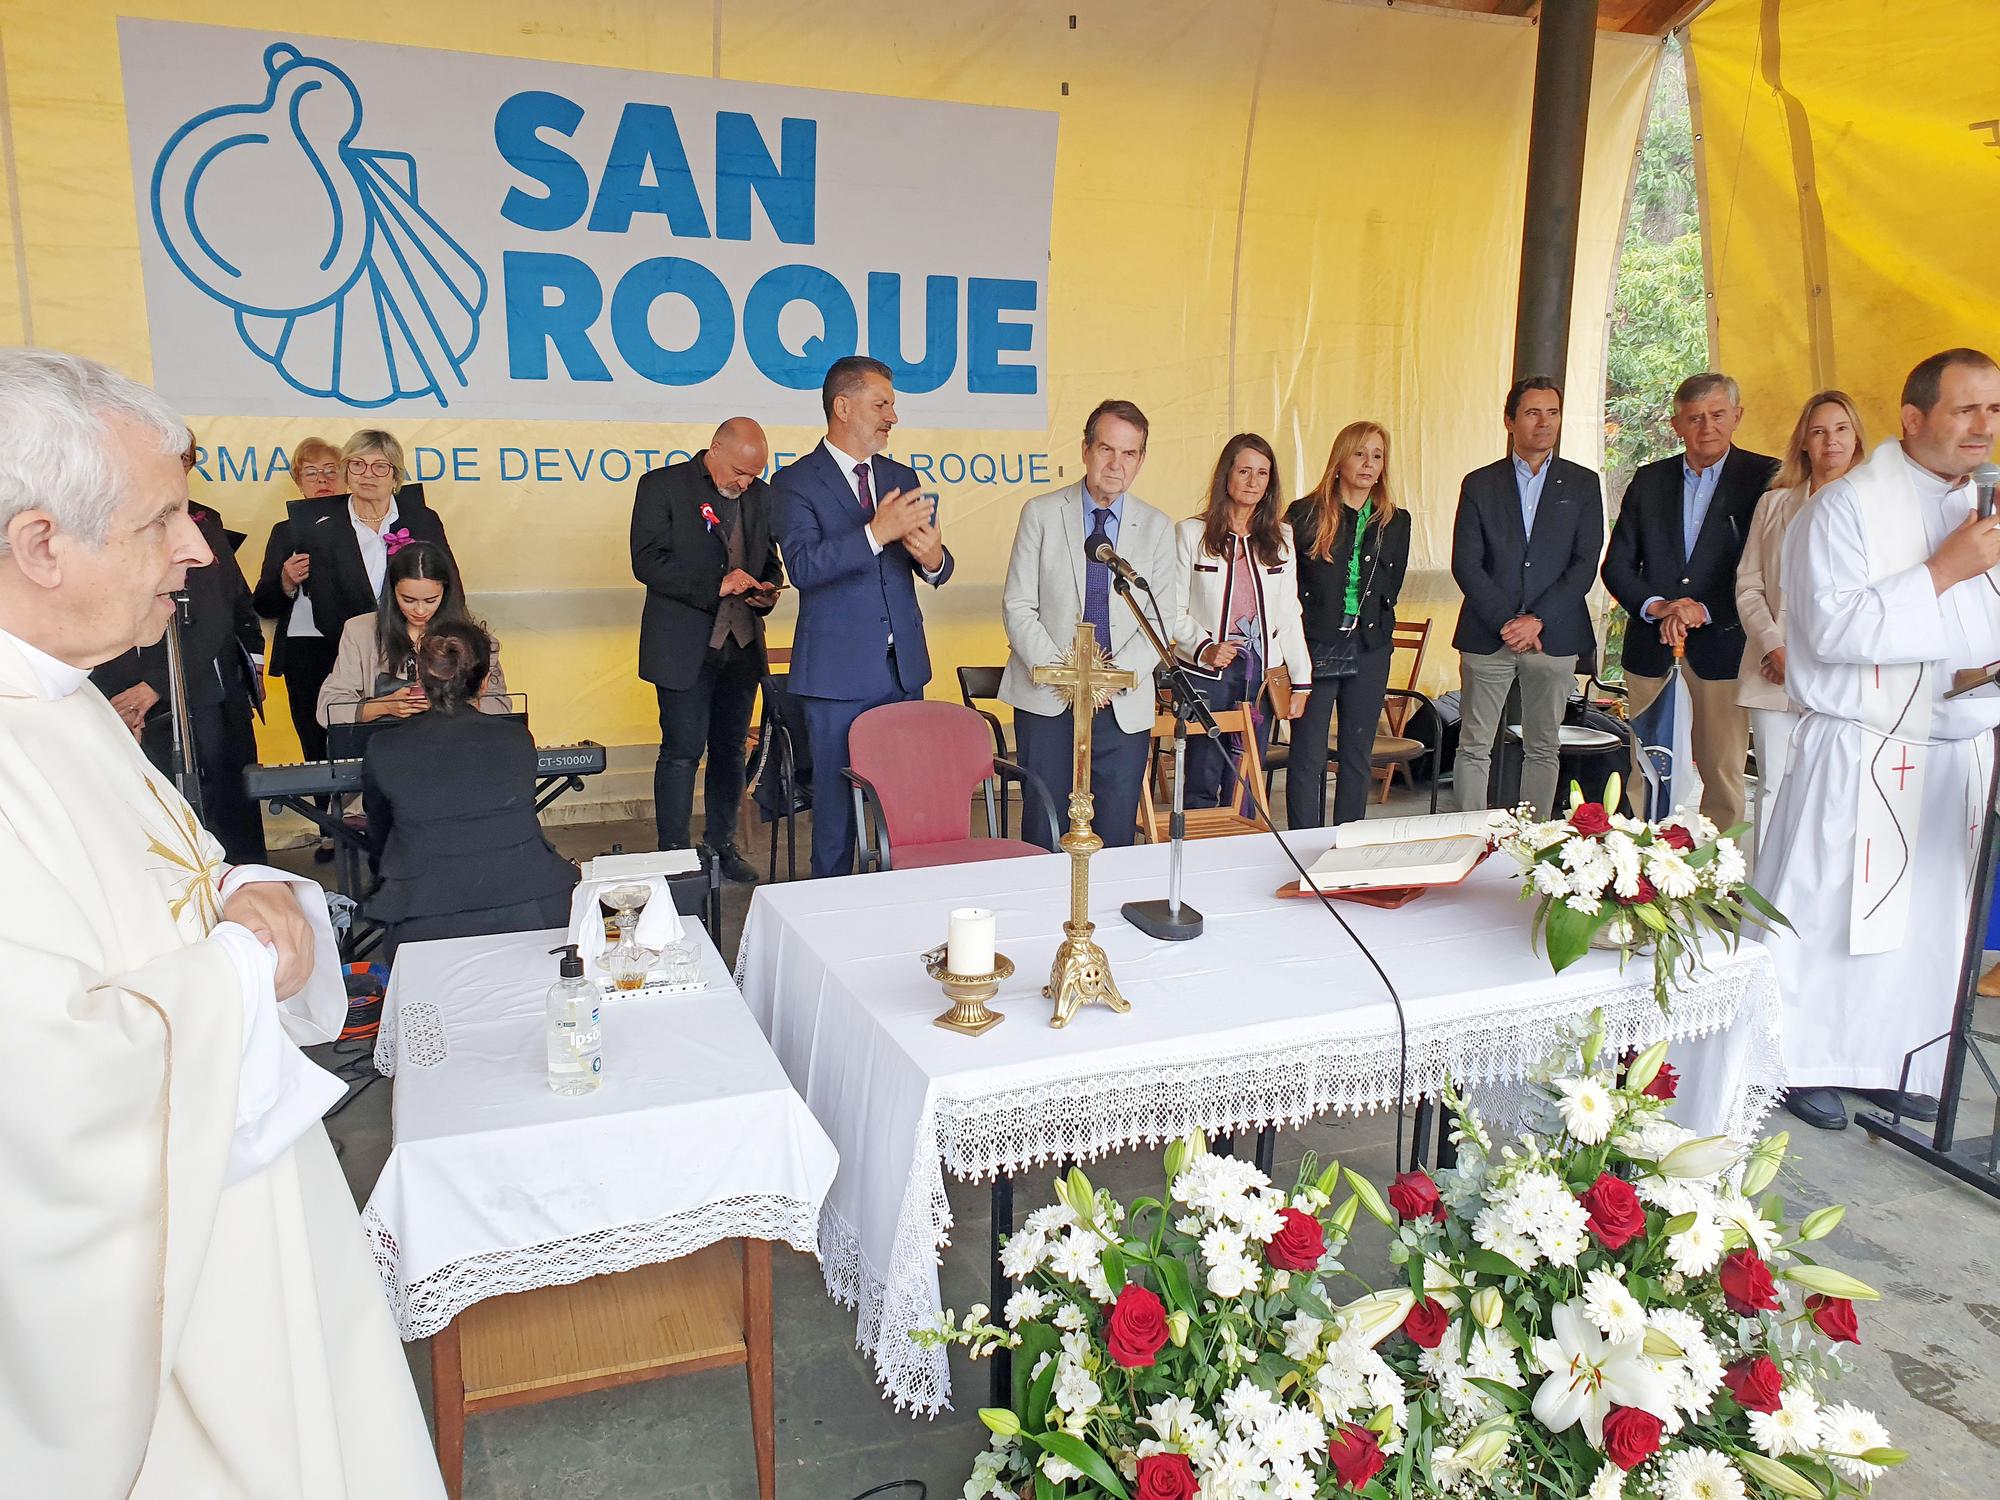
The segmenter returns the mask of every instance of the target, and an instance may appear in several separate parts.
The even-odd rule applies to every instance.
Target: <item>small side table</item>
[[[431,1356],[439,1461],[450,1500],[461,1496],[466,1418],[473,1414],[736,1364],[746,1366],[760,1500],[775,1500],[771,1244],[758,1238],[721,1241],[685,1257],[574,1283],[495,1297],[470,1305],[433,1338]]]

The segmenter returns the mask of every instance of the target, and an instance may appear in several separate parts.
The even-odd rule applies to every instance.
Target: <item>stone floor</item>
[[[1851,1216],[1826,1243],[1827,1258],[1881,1288],[1885,1302],[1862,1310],[1862,1339],[1844,1395],[1876,1410],[1914,1461],[1879,1483],[1879,1494],[1957,1500],[2000,1495],[2000,1491],[2000,1204],[1854,1129],[1827,1135],[1781,1117],[1792,1128],[1793,1161],[1778,1187],[1798,1205],[1848,1202]],[[721,1370],[474,1417],[468,1424],[465,1494],[471,1500],[624,1500],[749,1500],[757,1494],[742,1372]],[[974,1412],[985,1399],[986,1369],[954,1361],[957,1409],[930,1420],[900,1415],[877,1396],[872,1371],[853,1346],[853,1315],[826,1298],[814,1261],[780,1247],[775,1257],[778,1492],[788,1500],[848,1500],[894,1480],[919,1480],[931,1497],[956,1497],[985,1433]],[[1382,1182],[1394,1171],[1394,1121],[1378,1116],[1320,1123],[1280,1137],[1278,1175],[1288,1181],[1305,1149],[1340,1159]],[[389,1151],[390,1084],[378,1082],[328,1122],[358,1202],[364,1199]],[[985,1250],[990,1220],[983,1186],[953,1183],[954,1241],[942,1268],[945,1301],[958,1309],[985,1298]],[[651,846],[650,826],[607,823],[550,830],[566,854]],[[1122,1196],[1158,1191],[1158,1152],[1113,1157],[1091,1173]],[[1352,1267],[1383,1282],[1382,1231],[1364,1218]],[[749,893],[731,887],[725,911],[725,949],[733,952]],[[428,1345],[408,1346],[412,1370],[428,1407]],[[1017,1187],[1017,1212],[1048,1200],[1045,1181]],[[1965,1115],[1974,1134],[1993,1107],[1984,1089]],[[898,1500],[920,1497],[915,1484],[889,1492]],[[2000,1024],[2000,1006],[1983,1019]]]

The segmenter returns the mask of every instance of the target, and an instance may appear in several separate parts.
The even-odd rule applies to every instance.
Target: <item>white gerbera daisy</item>
[[[1608,1137],[1617,1119],[1616,1103],[1605,1086],[1591,1077],[1559,1079],[1554,1084],[1560,1095],[1559,1108],[1565,1128],[1576,1140],[1587,1145],[1599,1144]]]
[[[1675,1270],[1686,1276],[1699,1276],[1707,1274],[1719,1263],[1723,1249],[1723,1233],[1720,1226],[1711,1218],[1698,1213],[1695,1222],[1686,1229],[1669,1237],[1666,1246],[1668,1256]]]
[[[1781,1391],[1779,1409],[1772,1412],[1749,1412],[1748,1420],[1752,1438],[1767,1455],[1776,1458],[1809,1452],[1821,1446],[1820,1407],[1808,1388],[1793,1383]]]
[[[1663,1500],[1746,1500],[1746,1487],[1739,1471],[1722,1453],[1707,1449],[1689,1448],[1672,1454],[1663,1465],[1661,1494]]]
[[[1570,882],[1562,866],[1554,861],[1546,861],[1534,864],[1532,880],[1538,894],[1547,897],[1564,897],[1570,894]]]
[[[1700,879],[1698,872],[1686,862],[1679,852],[1666,845],[1656,845],[1649,850],[1646,862],[1646,875],[1663,896],[1673,899],[1684,899],[1694,894],[1699,887]]]
[[[1820,1440],[1824,1453],[1833,1465],[1851,1479],[1870,1480],[1884,1471],[1882,1466],[1862,1461],[1860,1455],[1871,1450],[1890,1446],[1888,1433],[1875,1414],[1845,1401],[1822,1409],[1820,1413]]]
[[[1615,1464],[1607,1461],[1602,1466],[1585,1495],[1585,1500],[1622,1500],[1626,1472]]]
[[[1004,1320],[1009,1327],[1016,1327],[1023,1321],[1040,1318],[1047,1309],[1048,1297],[1035,1288],[1023,1287],[1011,1294],[1003,1310]]]
[[[1637,1299],[1618,1277],[1600,1269],[1591,1271],[1585,1283],[1583,1303],[1585,1314],[1595,1326],[1609,1338],[1616,1340],[1630,1340],[1644,1337],[1646,1323],[1645,1312]]]
[[[1033,1229],[1025,1229],[1009,1237],[1001,1253],[1002,1270],[1007,1277],[1014,1280],[1024,1280],[1041,1262],[1047,1252],[1047,1240],[1043,1234]]]

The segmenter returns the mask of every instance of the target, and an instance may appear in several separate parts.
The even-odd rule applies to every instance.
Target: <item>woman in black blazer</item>
[[[340,455],[346,492],[326,498],[293,502],[288,508],[289,544],[308,558],[301,585],[310,602],[315,626],[327,641],[337,642],[348,619],[373,613],[380,598],[390,542],[430,541],[451,552],[441,518],[426,505],[421,484],[410,484],[402,445],[391,433],[366,428],[351,435]]]
[[[273,525],[252,599],[258,614],[274,624],[268,675],[285,681],[291,718],[307,760],[326,758],[326,732],[314,715],[320,687],[333,664],[338,631],[321,632],[303,583],[310,572],[310,556],[293,545],[290,516]],[[301,441],[292,452],[291,476],[305,502],[339,497],[344,469],[338,448],[314,436]]]
[[[1330,719],[1338,708],[1337,776],[1332,824],[1364,818],[1372,771],[1372,756],[1390,668],[1396,605],[1407,569],[1411,519],[1393,500],[1388,477],[1389,435],[1379,423],[1352,422],[1337,435],[1319,485],[1288,512],[1299,554],[1299,594],[1314,680],[1304,711],[1295,725],[1287,776],[1287,822],[1292,829],[1326,824],[1325,787]]]
[[[483,629],[449,621],[428,629],[417,651],[417,668],[430,708],[372,733],[363,755],[363,800],[381,879],[365,906],[366,915],[386,926],[385,953],[404,942],[565,926],[578,872],[544,838],[534,806],[536,747],[524,721],[484,714],[471,706],[491,666],[490,646]]]

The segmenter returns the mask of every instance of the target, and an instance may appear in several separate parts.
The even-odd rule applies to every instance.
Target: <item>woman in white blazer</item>
[[[1176,529],[1178,614],[1174,643],[1198,690],[1213,709],[1224,710],[1252,702],[1260,751],[1269,741],[1269,703],[1259,696],[1268,672],[1284,667],[1294,687],[1286,717],[1296,717],[1303,707],[1312,676],[1298,597],[1296,563],[1291,527],[1284,522],[1281,478],[1273,449],[1260,435],[1244,433],[1228,439],[1215,466],[1204,513],[1180,522]],[[1189,740],[1185,804],[1191,807],[1221,806],[1230,774],[1228,753],[1205,736]]]
[[[1824,486],[1851,470],[1867,453],[1861,420],[1851,397],[1835,389],[1808,398],[1786,448],[1780,472],[1754,513],[1737,573],[1736,599],[1746,637],[1736,701],[1750,711],[1758,779],[1753,818],[1760,832],[1774,802],[1787,766],[1790,737],[1797,720],[1785,688],[1784,610],[1779,564],[1786,532]]]

